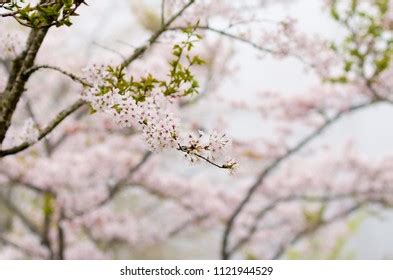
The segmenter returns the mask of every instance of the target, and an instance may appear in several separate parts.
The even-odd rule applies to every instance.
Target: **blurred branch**
[[[266,48],[256,43],[251,40],[247,39],[235,34],[230,33],[224,30],[215,28],[208,25],[204,25],[206,26],[196,26],[197,29],[201,30],[205,30],[222,36],[240,42],[253,48],[259,51],[273,55],[278,53],[273,49]],[[293,53],[289,55],[296,59],[308,67],[314,70],[315,66],[315,65],[304,60],[304,58],[296,54]],[[170,30],[175,31],[178,30],[182,30],[186,27],[173,27],[166,30]]]
[[[373,196],[377,195],[381,198],[375,199],[376,198],[370,199],[370,202],[375,202],[376,200],[384,204],[387,204],[384,200],[384,196],[388,194],[392,195],[393,191],[391,192],[387,192],[379,193],[375,191],[354,191],[352,192],[339,194],[318,196],[300,195],[292,195],[275,199],[263,208],[259,212],[255,217],[252,226],[248,230],[247,234],[234,245],[228,252],[229,257],[236,253],[243,246],[252,239],[253,236],[258,230],[259,221],[261,220],[268,214],[277,207],[284,203],[303,201],[304,202],[321,202],[319,203],[335,202],[341,200],[350,199],[354,199],[354,200],[362,198],[364,196]],[[366,201],[366,199],[362,199],[362,200]]]
[[[357,203],[349,208],[337,214],[326,220],[322,221],[319,225],[312,227],[307,227],[303,230],[299,232],[294,236],[290,239],[290,241],[280,247],[276,253],[274,254],[272,259],[279,259],[285,253],[289,246],[292,246],[300,240],[311,234],[312,234],[324,227],[336,222],[340,221],[342,219],[347,217],[355,212],[365,205],[363,204],[365,203]]]
[[[9,181],[6,183],[11,185],[13,184],[22,186],[35,192],[39,194],[43,194],[46,191],[38,187],[33,184],[26,182],[25,182],[20,178],[14,177],[9,174],[5,170],[1,170],[0,168],[0,174],[4,176],[6,176]]]
[[[29,249],[25,248],[17,243],[12,241],[6,237],[0,234],[0,243],[4,243],[2,244],[10,246],[24,253],[29,256],[36,256],[36,254],[35,252],[31,252]]]
[[[27,142],[25,142],[15,147],[3,150],[0,150],[0,157],[6,157],[6,156],[15,154],[25,150],[33,145],[45,137],[50,133],[64,120],[70,115],[77,110],[82,107],[85,103],[86,102],[82,100],[78,100],[75,102],[70,106],[59,113],[46,127],[42,129],[37,140],[38,141],[33,143]]]
[[[62,260],[66,259],[65,258],[65,251],[66,247],[65,236],[65,232],[63,228],[62,223],[65,217],[64,216],[64,210],[62,209],[60,209],[59,219],[58,219],[56,227],[57,227],[57,238],[58,248],[57,259]]]
[[[248,203],[251,199],[254,194],[257,190],[263,183],[266,177],[271,173],[283,162],[288,158],[295,154],[325,131],[328,128],[339,120],[343,117],[349,114],[362,109],[367,108],[379,102],[378,100],[372,100],[372,101],[351,107],[345,111],[341,111],[331,118],[326,120],[324,124],[300,141],[297,145],[290,149],[284,154],[276,159],[260,172],[255,181],[251,186],[244,197],[234,211],[230,217],[226,225],[223,236],[222,243],[221,251],[221,255],[223,259],[227,259],[230,257],[228,247],[229,240],[235,221],[244,208]]]
[[[21,221],[30,231],[38,236],[41,236],[40,230],[38,228],[28,217],[28,216],[23,213],[12,201],[6,198],[0,193],[0,201],[12,212],[18,217]]]
[[[165,0],[161,0],[161,25],[164,26],[165,24]]]
[[[168,20],[157,32],[153,34],[147,42],[142,46],[136,49],[135,50],[133,54],[126,59],[125,59],[121,65],[122,67],[126,67],[130,65],[133,61],[141,56],[149,47],[155,43],[158,39],[165,31],[169,30],[169,26],[178,18],[182,15],[184,11],[192,5],[195,1],[196,0],[190,0],[186,4]]]
[[[187,229],[191,226],[198,222],[202,221],[210,216],[207,214],[197,214],[179,225],[173,229],[169,232],[169,237],[171,237],[171,238],[177,235]]]
[[[35,124],[39,132],[42,133],[42,129],[34,113],[32,106],[31,107],[30,99],[26,96],[25,98],[25,102],[26,110],[31,118]],[[51,145],[48,139],[46,138],[44,138],[44,144],[45,150],[48,156],[51,152]]]
[[[70,220],[89,213],[105,205],[111,201],[124,187],[127,183],[130,177],[140,170],[140,169],[148,160],[152,155],[152,152],[149,151],[144,154],[142,158],[136,165],[131,168],[126,176],[118,181],[112,188],[110,188],[108,195],[105,199],[99,202],[91,208],[80,211],[74,214],[69,216],[65,216],[64,219],[66,219]]]
[[[93,45],[98,47],[102,49],[117,55],[122,59],[123,59],[127,58],[120,52],[116,50],[106,46],[102,45],[101,44],[94,41],[92,43]]]
[[[196,29],[204,30],[212,32],[223,36],[243,43],[252,47],[260,51],[273,54],[275,53],[275,51],[271,49],[265,48],[257,44],[256,43],[237,35],[228,32],[223,30],[212,27],[208,25],[198,25],[200,26],[196,26]],[[187,27],[183,27],[180,26],[176,27],[168,28],[168,30],[176,31],[178,30],[182,30]]]

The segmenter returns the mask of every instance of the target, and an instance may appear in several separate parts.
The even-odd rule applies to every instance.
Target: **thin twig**
[[[49,69],[54,70],[58,72],[63,74],[63,75],[67,76],[74,81],[75,81],[81,84],[86,87],[92,87],[92,85],[90,84],[82,78],[70,72],[64,70],[56,66],[46,65],[37,65],[27,69],[28,70],[24,73],[27,75],[30,75],[37,71],[41,69]]]

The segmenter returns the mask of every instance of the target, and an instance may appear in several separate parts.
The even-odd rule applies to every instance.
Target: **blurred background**
[[[264,139],[293,142],[307,129],[289,125],[294,130],[289,136],[275,136],[274,124],[265,122],[257,104],[263,103],[263,94],[269,91],[287,98],[312,91],[321,84],[320,77],[291,55],[283,58],[267,55],[250,44],[202,31],[204,37],[193,50],[208,62],[205,68],[196,70],[201,82],[201,94],[206,96],[191,106],[179,109],[179,114],[189,128],[224,131],[233,140],[232,156],[240,162],[234,176],[203,163],[189,164],[173,150],[153,155],[153,159],[135,176],[136,185],[146,184],[142,189],[128,188],[110,204],[110,209],[99,209],[88,217],[64,224],[66,235],[70,236],[65,242],[69,244],[68,258],[219,259],[225,221],[251,184],[260,168],[265,167]],[[83,75],[82,69],[92,63],[120,61],[141,45],[160,27],[161,1],[155,0],[88,1],[89,6],[82,6],[71,28],[52,29],[45,42],[38,59],[41,64],[55,64]],[[2,169],[13,174],[23,174],[22,178],[48,186],[66,182],[90,181],[92,193],[79,195],[75,189],[76,199],[85,200],[88,205],[103,198],[93,189],[102,182],[101,174],[106,174],[109,167],[111,175],[102,175],[107,181],[120,176],[129,163],[127,160],[128,150],[139,159],[145,149],[140,139],[130,139],[126,132],[119,132],[110,126],[104,116],[88,115],[81,120],[74,118],[61,125],[60,131],[49,138],[55,142],[64,137],[61,131],[83,130],[85,126],[94,128],[94,132],[86,131],[84,137],[75,134],[51,159],[35,163],[34,157],[41,157],[42,147],[36,145],[21,156],[2,160]],[[308,258],[390,259],[393,255],[393,212],[387,208],[378,206],[361,210],[342,220],[338,226],[331,225],[290,245],[281,258]],[[346,149],[360,151],[365,161],[381,160],[391,153],[393,147],[392,112],[390,105],[378,104],[361,112],[356,112],[340,120],[326,131],[311,145],[311,149],[300,153],[294,162],[285,167],[282,176],[296,176],[290,172],[311,172],[317,178],[329,175],[306,169],[313,166],[317,160],[318,149],[323,150],[325,156],[344,158]],[[235,28],[235,32],[246,33],[244,38],[264,38],[259,32],[270,29],[273,23],[296,18],[296,29],[310,37],[338,42],[344,38],[345,32],[331,17],[325,1],[289,0],[288,1],[230,1],[230,5],[243,7],[246,19],[250,18],[250,23]],[[58,73],[41,72],[29,84],[28,95],[39,123],[47,123],[48,115],[52,116],[76,97],[80,87]],[[273,227],[265,233],[261,231],[247,246],[233,255],[234,258],[271,258],[271,253],[282,245],[274,245],[281,242],[292,229]],[[166,34],[135,64],[135,72],[154,72],[168,61],[172,41],[176,41],[178,35]],[[15,204],[39,224],[41,220],[40,200],[28,191],[27,195],[23,189],[14,196]],[[308,206],[299,205],[279,210],[267,218],[266,224],[293,219],[293,222],[304,219],[303,215]],[[164,233],[178,229],[178,225],[170,229],[170,225],[185,221],[198,209],[218,213],[215,218],[193,222],[194,225],[169,238]],[[40,242],[24,239],[27,234],[25,228],[15,225],[6,229],[4,221],[0,232],[8,232],[11,239],[39,252]],[[0,20],[0,32],[18,33],[23,42],[28,31],[11,20]],[[31,258],[4,245],[0,258]],[[89,133],[92,146],[99,138],[102,151],[79,150]],[[175,200],[188,205],[185,210],[162,194],[153,194],[164,188],[163,194],[182,192]],[[27,116],[22,104],[18,107],[18,116],[14,120],[15,127],[21,126]],[[226,21],[216,15],[208,24],[226,30]],[[93,165],[101,161],[102,165],[82,173],[72,171],[72,167],[82,169],[82,165]],[[256,200],[253,205],[260,208],[269,196]],[[91,228],[91,234],[83,234],[81,228]],[[120,211],[122,219],[118,220],[111,215]],[[55,89],[58,92],[50,97],[47,89]],[[0,216],[7,221],[8,213],[1,211]],[[132,213],[133,222],[128,221],[128,213]],[[247,5],[259,7],[246,11]],[[33,172],[41,171],[44,175],[39,176]],[[218,11],[227,5],[217,5]],[[55,227],[51,238],[56,239]],[[58,179],[53,182],[44,176]],[[301,193],[302,187],[292,191]],[[119,163],[110,163],[118,157]],[[107,159],[111,153],[115,159]],[[276,185],[278,194],[281,184]],[[257,43],[263,46],[263,39]],[[90,175],[95,172],[101,176]],[[191,211],[187,207],[196,207]]]

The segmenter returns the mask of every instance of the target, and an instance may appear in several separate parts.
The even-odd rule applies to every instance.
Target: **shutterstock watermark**
[[[197,275],[202,276],[206,273],[205,269],[201,268],[181,268],[177,266],[176,266],[172,268],[166,268],[162,267],[158,268],[133,267],[131,267],[125,266],[124,268],[120,269],[120,275],[123,276],[195,276]]]

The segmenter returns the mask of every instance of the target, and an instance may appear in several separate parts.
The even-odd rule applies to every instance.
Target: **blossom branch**
[[[61,1],[56,0],[52,1],[41,0],[37,5],[32,6],[28,5],[23,8],[19,7],[17,4],[10,1],[9,3],[3,3],[0,7],[13,11],[11,12],[0,15],[0,17],[12,17],[20,24],[27,27],[37,29],[49,28],[53,26],[71,25],[70,16],[77,16],[76,10],[83,4],[88,5],[84,0],[76,0],[68,4],[72,5],[65,5],[65,3]]]
[[[207,157],[200,154],[201,153],[196,152],[194,147],[182,146],[179,143],[177,150],[182,152],[185,153],[186,156],[194,156],[197,158],[201,159],[206,162],[218,168],[223,169],[234,169],[234,168],[237,163],[235,162],[229,161],[223,164],[219,164],[213,161]]]
[[[21,178],[14,177],[9,174],[3,170],[0,170],[1,174],[7,177],[8,181],[7,183],[11,185],[19,185],[25,188],[33,191],[38,194],[42,194],[46,191],[31,183],[23,181]]]

